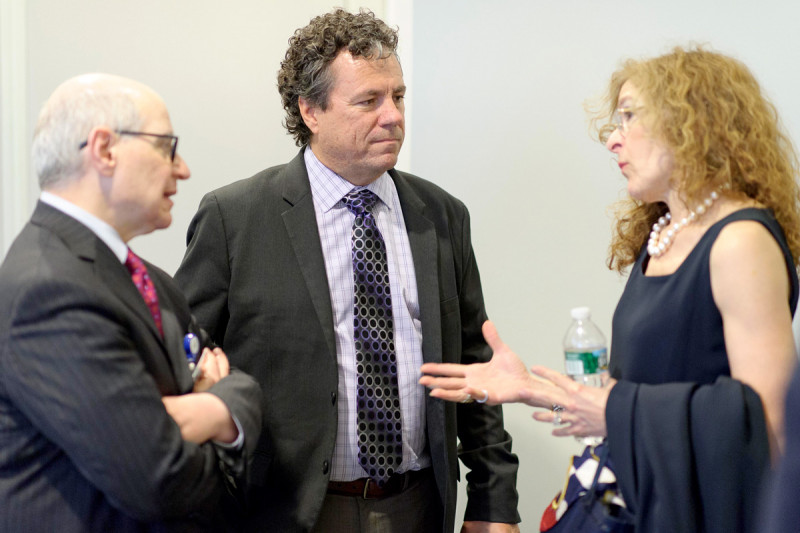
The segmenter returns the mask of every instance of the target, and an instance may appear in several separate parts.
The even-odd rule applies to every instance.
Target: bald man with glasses
[[[243,372],[230,371],[226,357],[197,326],[180,291],[167,274],[137,256],[127,245],[132,238],[169,226],[176,185],[191,176],[185,161],[176,153],[177,142],[164,101],[149,88],[132,80],[100,74],[75,77],[58,87],[42,109],[33,139],[33,158],[42,193],[30,220],[12,245],[0,269],[0,443],[0,531],[118,532],[135,531],[221,531],[226,525],[223,509],[233,506],[244,485],[248,455],[260,435],[260,386]]]

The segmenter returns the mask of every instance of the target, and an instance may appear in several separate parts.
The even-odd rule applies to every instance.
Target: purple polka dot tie
[[[163,339],[163,331],[161,315],[157,294],[154,286],[141,259],[137,256],[129,248],[127,258],[125,264],[131,275],[132,280],[139,291],[148,307],[157,327]]]
[[[377,198],[369,189],[354,190],[344,197],[345,206],[355,215],[352,231],[352,254],[354,278],[354,333],[358,379],[357,398],[359,461],[362,467],[379,485],[383,485],[400,466],[402,459],[402,428],[394,340],[394,330],[386,248],[371,211]]]

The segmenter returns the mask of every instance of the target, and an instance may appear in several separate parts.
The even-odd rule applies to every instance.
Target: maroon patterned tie
[[[148,307],[158,329],[163,338],[163,332],[161,314],[156,291],[145,266],[141,259],[128,248],[128,255],[125,264],[131,275],[132,280],[136,286]]]

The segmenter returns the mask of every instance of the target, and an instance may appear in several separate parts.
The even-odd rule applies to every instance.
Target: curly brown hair
[[[301,117],[298,101],[301,97],[324,111],[327,107],[329,94],[334,81],[330,71],[330,65],[342,50],[348,51],[352,56],[370,59],[385,58],[396,54],[398,38],[397,32],[379,19],[369,10],[361,9],[357,15],[341,9],[337,9],[332,12],[313,18],[307,26],[297,29],[289,41],[289,46],[278,74],[278,88],[286,114],[284,125],[299,147],[309,143],[312,134]]]
[[[646,60],[628,60],[612,75],[601,111],[595,114],[593,121],[600,141],[605,143],[615,127],[608,121],[618,106],[618,95],[623,84],[630,80],[647,103],[648,109],[659,111],[642,114],[642,118],[655,136],[663,140],[672,149],[675,164],[672,182],[681,192],[683,200],[691,205],[698,203],[710,188],[727,187],[726,194],[744,199],[750,198],[771,209],[784,231],[796,266],[800,255],[800,194],[796,180],[798,161],[792,142],[782,129],[775,107],[764,96],[757,81],[747,67],[738,60],[700,47],[689,49],[676,47],[669,54]],[[609,249],[608,267],[621,273],[635,261],[650,232],[653,223],[668,210],[666,204],[659,202],[649,204],[628,197],[615,205],[616,227]]]

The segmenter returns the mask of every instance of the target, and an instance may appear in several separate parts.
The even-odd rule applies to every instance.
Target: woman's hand
[[[549,407],[550,411],[536,411],[532,417],[538,421],[557,424],[552,433],[555,436],[607,436],[607,429],[605,417],[605,410],[611,389],[616,384],[616,380],[608,379],[603,387],[594,387],[581,384],[562,374],[542,366],[533,366],[531,371],[551,386],[541,386],[524,390],[521,394],[522,400],[529,405]],[[556,413],[553,407],[560,407]]]
[[[560,419],[558,426],[552,433],[556,436],[606,436],[605,409],[610,391],[617,381],[609,379],[603,387],[593,387],[580,384],[568,377],[548,368],[537,366],[532,367],[532,374],[528,372],[520,358],[501,340],[493,324],[489,320],[483,324],[483,336],[494,353],[492,359],[488,363],[460,364],[442,364],[426,363],[420,368],[424,374],[418,382],[431,389],[431,396],[454,402],[484,401],[492,405],[506,403],[522,403],[549,410],[536,412],[532,417],[538,421],[551,423]],[[561,406],[558,415],[552,410],[554,406]]]

